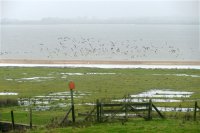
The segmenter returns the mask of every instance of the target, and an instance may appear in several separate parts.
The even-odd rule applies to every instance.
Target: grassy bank
[[[200,122],[186,121],[176,120],[172,119],[162,120],[159,119],[150,121],[145,121],[142,119],[133,119],[135,120],[131,120],[123,124],[119,122],[115,123],[110,123],[94,124],[87,127],[73,127],[49,129],[43,129],[43,128],[31,131],[28,132],[33,133],[39,133],[39,132],[43,133],[47,132],[52,133],[56,132],[57,133],[64,133],[68,132],[77,133],[112,133],[110,132],[117,133],[141,133],[145,132],[152,133],[196,133],[200,132],[199,123]]]

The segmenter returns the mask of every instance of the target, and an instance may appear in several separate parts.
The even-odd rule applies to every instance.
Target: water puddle
[[[129,117],[136,117],[138,115],[136,114],[127,114],[123,113],[119,113],[114,115],[120,117],[125,117],[127,115]],[[113,114],[104,114],[104,116],[113,116]]]
[[[53,79],[54,79],[56,78],[52,76],[56,74],[56,73],[53,73],[55,72],[52,72],[48,74],[48,77],[28,77],[16,79],[8,78],[4,80],[11,81],[16,81],[21,83],[22,82],[27,82],[25,81],[34,82],[41,82]],[[113,75],[117,73],[67,73],[61,72],[63,73],[57,73],[58,74],[62,75],[61,76],[61,79],[67,79],[67,76],[76,76],[91,75]],[[24,73],[21,74],[25,75]]]
[[[80,76],[81,75],[113,75],[117,73],[59,73],[62,75],[68,75],[72,76],[76,75]]]
[[[59,73],[62,75],[68,75],[72,76],[76,75],[81,76],[79,75],[84,75],[84,73]]]
[[[28,77],[30,78],[25,78],[15,79],[9,78],[4,80],[11,81],[15,81],[20,82],[31,81],[38,82],[45,81],[50,79],[54,79],[56,77]]]
[[[126,99],[121,99],[113,100],[111,101],[120,102],[149,102],[150,98],[149,99],[147,98],[140,98],[136,99],[135,98],[131,99],[128,99],[124,100]],[[151,99],[153,103],[154,102],[165,102],[163,103],[168,102],[182,102],[182,100],[170,99]]]
[[[13,81],[13,79],[5,79],[8,81]]]
[[[171,76],[169,75],[176,76],[185,77],[189,77],[200,78],[200,75],[195,75],[181,74],[151,74],[154,75],[166,75]]]
[[[166,90],[161,90],[153,89],[155,90],[146,91],[148,92],[143,92],[139,94],[135,95],[131,95],[131,97],[137,97],[141,98],[139,97],[143,97],[147,98],[145,97],[154,98],[187,98],[189,97],[194,93],[192,92],[176,91]]]
[[[152,102],[181,102],[185,100],[184,98],[188,98],[194,93],[192,92],[177,91],[165,90],[161,90],[156,89],[152,90],[140,93],[136,95],[130,95],[130,98],[128,99],[119,99],[113,100],[111,101],[124,102],[148,102],[151,98],[152,100]],[[172,99],[175,98],[177,99]]]
[[[22,78],[18,80],[32,80],[45,79],[51,79],[55,77],[32,77],[30,78]]]
[[[48,80],[49,79],[53,79],[56,77],[29,77],[31,78],[27,78],[15,79],[15,80],[19,82],[26,81],[35,81],[39,82]]]
[[[117,73],[59,73],[64,76],[60,77],[63,79],[67,79],[67,76],[77,76],[90,75],[113,75]]]
[[[115,75],[117,73],[85,73],[88,75]]]
[[[194,108],[189,108],[175,107],[157,107],[158,110],[164,112],[189,112],[194,111]],[[196,110],[199,111],[199,109]]]
[[[12,92],[0,92],[1,97],[2,96],[11,95],[18,95],[18,93]]]

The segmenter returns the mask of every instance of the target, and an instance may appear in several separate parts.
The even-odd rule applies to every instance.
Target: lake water
[[[37,59],[60,60],[126,60],[130,61],[147,60],[152,61],[157,60],[166,61],[164,60],[187,61],[200,61],[200,45],[199,47],[200,30],[199,25],[146,25],[124,24],[69,24],[63,25],[1,25],[1,48],[0,59]]]

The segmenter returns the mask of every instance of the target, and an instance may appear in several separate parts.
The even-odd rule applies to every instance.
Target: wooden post
[[[151,120],[152,118],[152,100],[150,98],[149,102],[148,115],[148,120]]]
[[[96,102],[97,114],[97,122],[100,122],[100,118],[99,105],[99,100],[98,98]]]
[[[30,107],[29,117],[31,118],[29,118],[30,122],[30,129],[32,129],[32,108]]]
[[[153,103],[152,106],[154,108],[161,118],[165,118],[161,113],[156,107]]]
[[[195,105],[194,112],[194,121],[196,121],[196,117],[197,105],[197,101],[195,101]]]
[[[99,117],[101,123],[102,117],[102,110],[101,101],[99,104],[100,109],[99,110]]]
[[[70,92],[71,90],[71,102],[72,116],[72,120],[74,124],[75,122],[75,114],[74,105],[73,94],[73,90],[71,88]]]
[[[68,85],[69,85],[69,87],[71,94],[71,106],[72,116],[72,120],[74,124],[75,122],[75,115],[74,104],[73,95],[73,91],[75,88],[75,83],[72,81],[70,81]]]
[[[12,129],[15,130],[14,115],[13,110],[11,110],[11,115],[12,125]]]
[[[126,100],[127,100],[125,96],[125,106],[124,104],[125,108],[125,118],[127,121],[127,104]]]
[[[71,112],[72,108],[70,108],[64,118],[61,122],[60,125],[64,123],[66,121],[67,121],[69,113]]]
[[[101,101],[99,105],[100,107],[100,122],[104,121],[103,120],[103,105]]]

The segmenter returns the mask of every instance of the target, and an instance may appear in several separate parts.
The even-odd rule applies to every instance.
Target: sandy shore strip
[[[192,61],[185,62],[171,61],[90,61],[70,60],[0,60],[0,67],[11,67],[9,66],[16,67],[79,67],[98,68],[135,68],[154,69],[200,69],[200,62]]]
[[[0,64],[101,64],[118,65],[191,65],[200,66],[200,61],[114,61],[96,60],[35,60],[17,59],[0,59]]]

